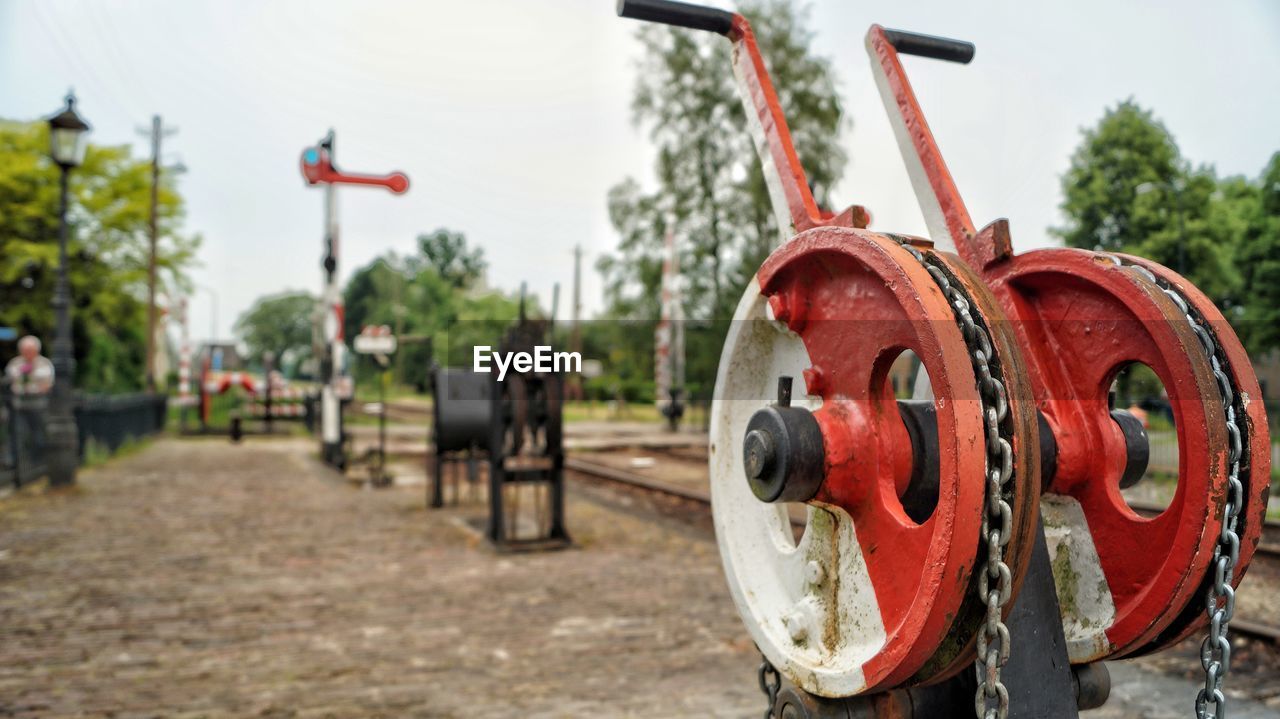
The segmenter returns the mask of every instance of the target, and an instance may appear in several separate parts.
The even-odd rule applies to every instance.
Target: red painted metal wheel
[[[996,439],[1013,447],[1003,494],[1012,509],[1005,560],[1011,570],[1010,589],[1016,587],[1029,558],[1038,489],[1035,416],[1013,339],[995,303],[963,265],[920,244],[912,251],[900,238],[849,228],[825,227],[805,231],[772,254],[741,301],[721,359],[711,431],[712,500],[718,538],[730,587],[744,622],[768,660],[804,690],[826,696],[844,696],[947,676],[973,660],[973,640],[981,620],[974,567],[986,557],[980,534],[985,503],[989,440],[974,360],[974,337],[967,337],[930,267],[966,295],[965,303],[994,348],[991,370],[1007,389],[1009,402]],[[823,437],[825,479],[808,508],[808,525],[796,542],[783,506],[759,502],[744,481],[742,443],[748,416],[769,402],[779,375],[804,376],[803,404],[812,410]],[[937,488],[931,509],[909,513],[901,500],[912,479],[912,444],[887,378],[891,364],[906,349],[920,358],[933,388],[937,427]]]
[[[1205,582],[1221,528],[1221,517],[1228,486],[1228,433],[1223,416],[1223,401],[1209,360],[1186,313],[1150,274],[1157,270],[1170,280],[1168,271],[1130,257],[1129,264],[1112,255],[1074,250],[1048,250],[1029,253],[990,268],[988,280],[1014,318],[1039,406],[1058,443],[1056,469],[1041,505],[1072,662],[1086,662],[1138,652],[1199,627],[1193,607],[1203,616]],[[1134,513],[1119,492],[1127,456],[1123,432],[1110,415],[1108,392],[1119,370],[1132,363],[1147,364],[1161,380],[1172,404],[1179,446],[1179,484],[1169,507],[1158,516],[1149,518]],[[1255,472],[1267,472],[1265,420],[1259,402],[1243,409],[1255,437],[1247,438],[1254,477],[1245,510],[1238,581],[1258,536],[1265,499]],[[1184,283],[1178,289],[1211,324],[1230,357],[1234,380],[1246,396],[1257,397],[1257,385],[1240,345],[1212,304]]]
[[[1269,499],[1271,463],[1269,429],[1260,386],[1247,353],[1230,325],[1209,298],[1174,271],[1144,258],[1121,255],[1122,263],[1146,270],[1167,293],[1171,291],[1184,301],[1190,318],[1210,333],[1219,350],[1219,367],[1225,371],[1233,396],[1234,414],[1242,431],[1238,475],[1242,485],[1242,503],[1236,528],[1239,539],[1239,555],[1229,579],[1232,589],[1238,587],[1260,542]],[[1134,655],[1162,649],[1206,628],[1209,620],[1204,599],[1213,580],[1213,563],[1203,580],[1201,590],[1166,629],[1148,644],[1129,653]],[[1227,465],[1230,475],[1230,436],[1226,447],[1213,449],[1216,461]],[[1215,501],[1215,511],[1212,515],[1211,530],[1220,533],[1223,503]],[[1221,402],[1221,392],[1214,396]]]

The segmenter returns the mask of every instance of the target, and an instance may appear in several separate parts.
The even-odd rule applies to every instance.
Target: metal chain
[[[1215,337],[1208,331],[1202,318],[1198,319],[1186,298],[1168,283],[1161,280],[1143,266],[1122,263],[1119,257],[1109,256],[1116,264],[1128,267],[1157,285],[1176,305],[1190,325],[1210,363],[1221,397],[1228,435],[1228,476],[1229,486],[1223,521],[1213,558],[1213,581],[1206,594],[1206,610],[1210,623],[1210,631],[1202,643],[1200,657],[1205,676],[1204,686],[1197,694],[1195,709],[1197,719],[1225,719],[1227,702],[1222,686],[1230,667],[1231,646],[1227,636],[1230,622],[1234,615],[1235,593],[1231,584],[1234,568],[1239,558],[1240,540],[1238,529],[1239,516],[1244,502],[1244,488],[1239,476],[1240,465],[1244,452],[1244,432],[1237,417],[1235,402],[1238,392],[1232,384],[1225,355]]]
[[[1008,662],[1011,646],[1009,631],[1002,619],[1002,611],[1012,592],[1011,570],[1003,560],[1004,548],[1010,540],[1013,522],[1011,506],[1004,500],[1003,489],[1013,474],[1012,447],[1007,437],[1001,436],[1000,427],[1008,416],[1008,397],[1004,384],[992,374],[993,346],[988,330],[974,320],[970,301],[958,287],[950,281],[937,262],[903,240],[899,239],[905,249],[922,263],[949,302],[970,352],[970,358],[977,374],[986,438],[986,510],[982,516],[981,535],[986,545],[987,560],[985,570],[979,575],[977,591],[986,609],[985,623],[977,639],[977,657],[974,664],[979,686],[975,696],[975,713],[978,719],[1006,719],[1009,709],[1009,694],[1001,679],[1001,668]]]
[[[763,715],[763,719],[773,719],[778,695],[781,688],[781,675],[761,651],[761,658],[762,662],[758,670],[758,680],[760,688],[767,698],[768,705]]]

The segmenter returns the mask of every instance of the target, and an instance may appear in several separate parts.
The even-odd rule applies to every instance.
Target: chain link
[[[1195,711],[1198,719],[1222,719],[1226,717],[1227,701],[1222,686],[1230,667],[1231,646],[1228,638],[1229,622],[1234,617],[1235,595],[1231,582],[1235,566],[1239,559],[1240,540],[1238,529],[1239,518],[1244,502],[1244,489],[1239,474],[1244,451],[1244,432],[1236,413],[1235,400],[1239,392],[1233,385],[1224,353],[1202,318],[1197,318],[1186,298],[1168,283],[1159,279],[1143,266],[1123,264],[1119,257],[1110,256],[1116,264],[1128,267],[1158,286],[1174,303],[1190,325],[1210,363],[1222,402],[1228,436],[1228,492],[1223,521],[1212,562],[1213,579],[1206,595],[1206,612],[1210,622],[1210,631],[1202,643],[1200,657],[1206,680],[1195,701]]]
[[[1007,719],[1009,708],[1009,694],[1001,679],[1001,670],[1009,658],[1011,645],[1009,631],[1002,619],[1003,608],[1010,598],[1012,589],[1011,571],[1003,559],[1003,552],[1010,539],[1013,524],[1011,508],[1003,497],[1003,488],[1013,474],[1012,445],[999,429],[1008,416],[1009,401],[1005,385],[992,374],[993,345],[987,329],[975,321],[969,299],[946,275],[937,263],[903,240],[901,245],[922,263],[951,305],[969,351],[972,364],[977,374],[986,438],[986,499],[981,528],[981,536],[986,546],[986,565],[979,575],[977,591],[986,609],[985,622],[977,638],[977,655],[975,667],[979,686],[975,696],[975,715],[980,719]]]
[[[761,651],[761,664],[758,670],[758,680],[761,691],[765,694],[768,704],[762,719],[773,719],[778,695],[781,688],[781,675]]]

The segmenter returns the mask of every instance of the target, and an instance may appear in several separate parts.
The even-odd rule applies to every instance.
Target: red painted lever
[[[974,49],[971,43],[885,29],[874,24],[868,33],[866,42],[875,78],[888,112],[916,194],[932,239],[949,238],[964,261],[976,269],[981,270],[1012,253],[1007,223],[1001,219],[978,232],[958,191],[898,58],[900,52],[966,63],[972,58]]]
[[[309,185],[324,184],[347,184],[381,186],[396,194],[401,194],[408,190],[409,178],[402,172],[393,172],[383,176],[379,176],[341,172],[333,166],[330,152],[322,144],[304,150],[300,162],[302,174]]]
[[[621,16],[725,34],[733,43],[733,67],[751,131],[759,154],[777,219],[785,241],[799,232],[815,227],[836,225],[866,227],[870,216],[862,206],[852,206],[835,216],[819,208],[808,185],[806,174],[798,158],[784,114],[749,22],[740,14],[667,0],[622,0],[617,7]]]

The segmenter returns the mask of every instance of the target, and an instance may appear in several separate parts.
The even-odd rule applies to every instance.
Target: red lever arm
[[[866,228],[870,216],[862,206],[852,206],[836,216],[818,206],[808,185],[806,175],[796,153],[786,120],[749,22],[741,14],[670,0],[619,0],[618,11],[620,16],[723,34],[733,42],[733,65],[748,123],[755,142],[777,220],[785,242],[797,233],[814,227],[839,225]]]
[[[897,44],[912,44],[916,54],[967,62],[972,55],[972,46],[966,43],[901,33],[873,25],[868,33],[866,43],[872,62],[873,72],[908,170],[919,203],[933,239],[950,238],[960,256],[971,266],[980,270],[1012,254],[1007,221],[1000,219],[977,232],[900,63]],[[947,49],[947,43],[968,48],[967,56],[937,54],[923,51],[925,41],[933,41],[934,48]]]
[[[839,225],[865,228],[870,215],[862,206],[851,206],[838,215],[832,215],[818,207],[807,182],[806,175],[797,155],[785,117],[749,22],[741,15],[734,13],[729,37],[733,43],[733,66],[748,121],[761,161],[779,224],[788,239],[796,233],[816,226]]]
[[[303,152],[300,163],[303,176],[309,185],[324,184],[340,184],[369,185],[385,187],[395,194],[401,194],[408,190],[409,182],[408,178],[404,173],[395,172],[382,176],[348,173],[337,170],[333,165],[330,153],[322,146],[308,148]]]

